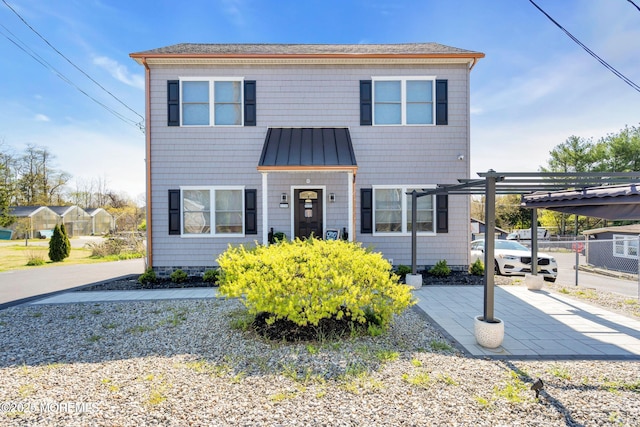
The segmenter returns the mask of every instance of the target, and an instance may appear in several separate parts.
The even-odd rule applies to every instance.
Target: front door
[[[323,221],[322,190],[317,189],[309,190],[300,189],[302,190],[295,190],[295,211],[294,215],[295,229],[295,236],[302,239],[310,237],[313,233],[314,237],[322,238],[323,228]]]

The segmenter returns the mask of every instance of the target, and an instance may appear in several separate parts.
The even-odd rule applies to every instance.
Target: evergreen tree
[[[66,226],[65,228],[64,223],[60,224],[60,229],[63,236],[65,253],[65,258],[69,257],[70,256],[71,248],[70,240],[66,231]]]
[[[52,262],[58,262],[63,261],[66,256],[65,237],[63,234],[59,225],[56,225],[53,232],[49,245],[49,257]]]

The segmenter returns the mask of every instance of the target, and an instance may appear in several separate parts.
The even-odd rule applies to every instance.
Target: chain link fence
[[[588,287],[610,286],[615,293],[617,284],[627,288],[627,295],[630,287],[637,288],[637,296],[640,301],[640,283],[639,279],[640,265],[639,259],[640,245],[640,235],[613,235],[601,236],[583,236],[557,237],[538,241],[538,251],[547,253],[555,258],[558,264],[558,272],[557,283],[564,285],[578,285]],[[531,248],[531,240],[519,241],[526,246]]]

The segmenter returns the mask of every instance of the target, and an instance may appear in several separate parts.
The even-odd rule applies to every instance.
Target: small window
[[[613,256],[618,257],[636,259],[638,258],[638,247],[639,245],[638,238],[634,236],[622,235],[613,235]]]
[[[374,211],[374,234],[404,234],[411,233],[412,215],[412,197],[409,193],[415,188],[412,187],[373,187]],[[435,233],[434,208],[435,204],[435,196],[425,196],[417,198],[417,232],[421,234],[430,234]],[[429,188],[429,185],[415,189],[419,192],[424,188]]]
[[[431,125],[435,124],[434,91],[435,79],[430,77],[423,77],[419,78],[379,78],[373,80],[373,109],[374,125]]]
[[[181,84],[181,125],[186,126],[241,126],[243,121],[243,87],[241,79],[182,79]]]
[[[182,231],[182,236],[244,235],[244,190],[240,188],[220,188],[214,187],[194,188],[183,188],[181,194],[183,226]]]

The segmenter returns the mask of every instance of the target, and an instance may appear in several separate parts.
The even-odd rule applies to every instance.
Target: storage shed
[[[585,252],[588,264],[600,268],[622,272],[636,274],[638,271],[638,261],[640,228],[640,224],[631,224],[633,225],[615,226],[607,227],[589,230],[583,232],[588,238]]]

